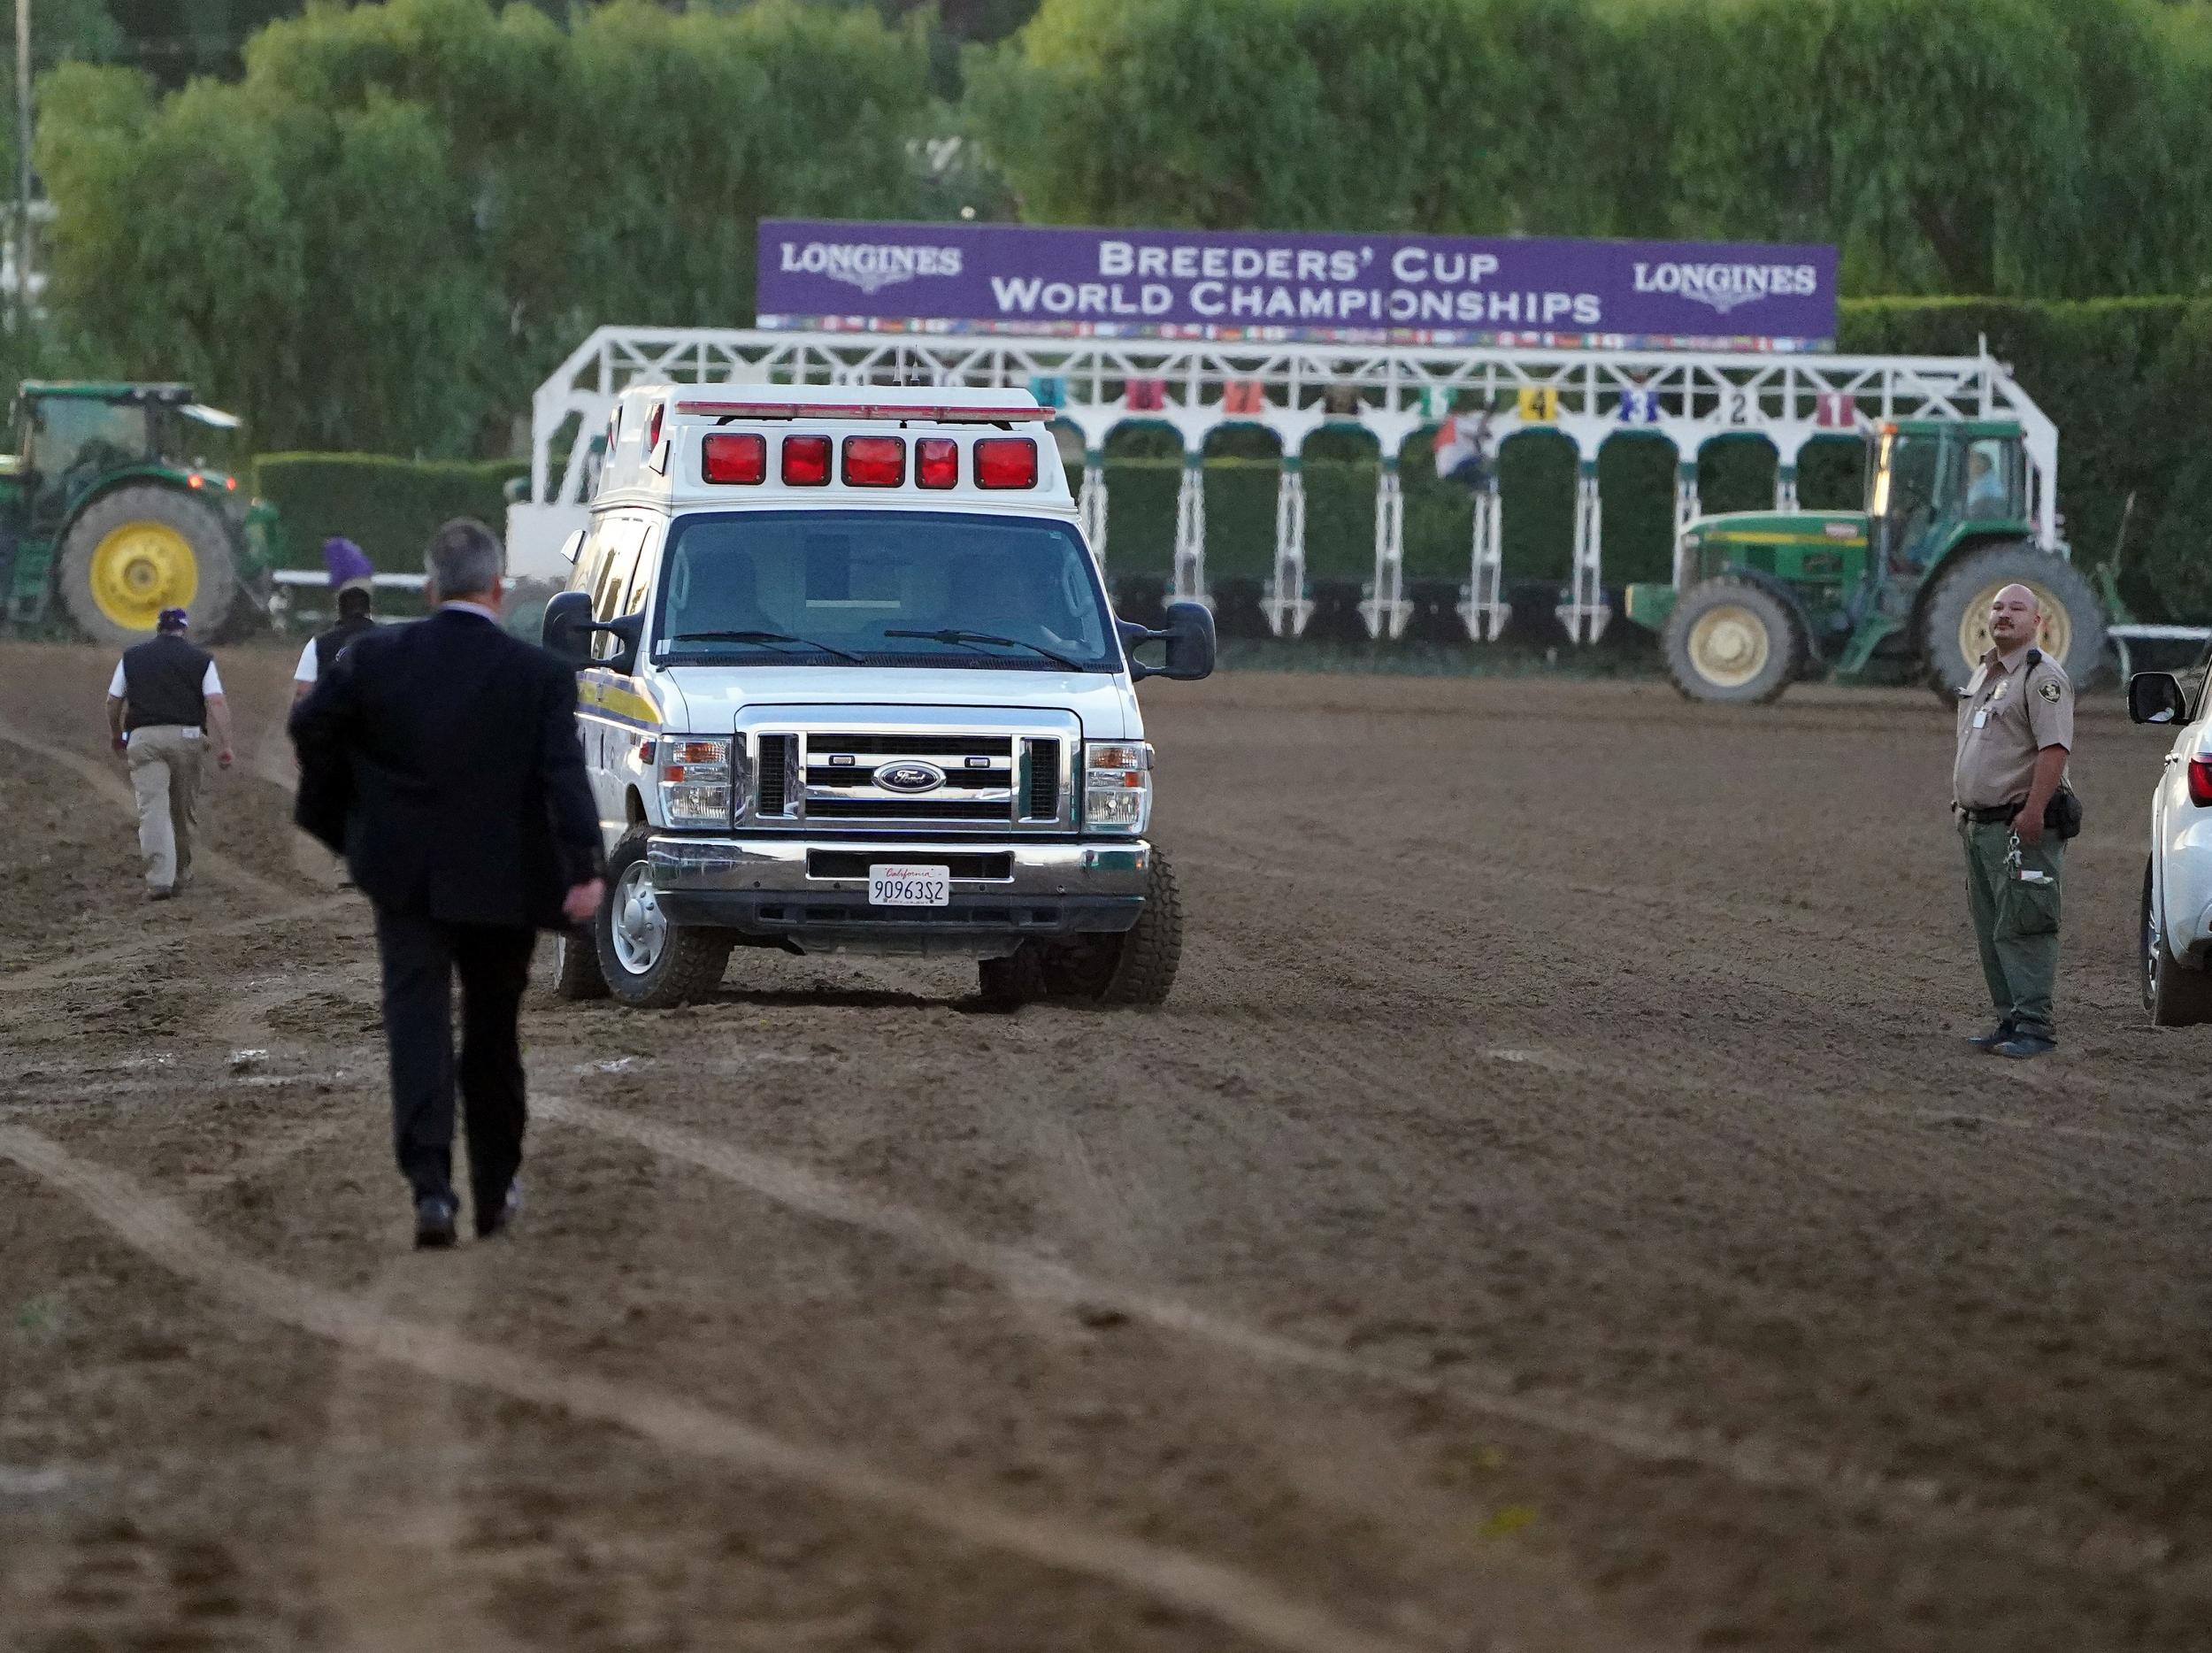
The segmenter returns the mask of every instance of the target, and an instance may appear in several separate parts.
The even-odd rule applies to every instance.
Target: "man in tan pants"
[[[150,900],[172,897],[189,881],[202,767],[211,727],[219,744],[218,763],[226,769],[234,763],[226,698],[212,657],[187,641],[188,616],[183,609],[163,610],[155,638],[125,651],[110,684],[106,708],[113,748],[127,757],[132,780]]]

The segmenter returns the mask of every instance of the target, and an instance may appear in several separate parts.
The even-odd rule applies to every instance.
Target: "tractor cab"
[[[1963,534],[1986,533],[1992,525],[2004,524],[2021,534],[2030,534],[2026,460],[2021,427],[2008,421],[1909,420],[1886,423],[1872,434],[1868,446],[1866,509],[1872,547],[1882,566],[1892,575],[1916,579],[1940,559]]]
[[[21,386],[13,406],[12,452],[0,466],[0,588],[11,619],[41,623],[55,597],[76,628],[101,641],[127,642],[150,634],[161,608],[187,607],[210,636],[252,612],[273,557],[273,511],[247,499],[240,489],[241,420],[198,402],[188,385],[33,381]]]
[[[234,435],[242,422],[234,416],[197,403],[190,386],[177,384],[144,385],[35,382],[22,385],[13,408],[12,450],[4,472],[31,485],[37,496],[58,503],[81,495],[94,480],[130,468],[152,467],[203,474],[203,486],[234,483]]]

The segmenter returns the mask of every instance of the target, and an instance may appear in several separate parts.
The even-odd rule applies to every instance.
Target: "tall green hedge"
[[[528,473],[522,461],[461,462],[422,461],[377,455],[292,453],[263,455],[255,462],[255,491],[279,506],[288,565],[321,567],[320,547],[326,537],[342,534],[360,544],[380,572],[420,573],[425,545],[436,527],[453,517],[473,517],[503,533],[506,482]]]

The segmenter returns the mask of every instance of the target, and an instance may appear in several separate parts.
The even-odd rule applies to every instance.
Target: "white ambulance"
[[[556,955],[557,992],[663,1007],[712,991],[736,945],[807,954],[843,950],[976,957],[984,998],[1002,1007],[1046,997],[1109,1003],[1159,1003],[1172,986],[1181,947],[1181,910],[1168,859],[1148,841],[1155,771],[1133,685],[1147,675],[1201,680],[1214,665],[1212,617],[1197,604],[1171,604],[1164,630],[1116,621],[1041,409],[1026,393],[957,388],[666,384],[627,389],[613,409],[588,528],[572,538],[572,577],[545,611],[543,642],[578,666],[580,733],[609,851],[608,896],[591,937],[566,938]],[[1159,665],[1136,659],[1145,643],[1164,646]]]

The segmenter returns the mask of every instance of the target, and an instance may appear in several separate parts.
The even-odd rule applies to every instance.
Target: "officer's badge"
[[[2038,685],[2038,694],[2047,702],[2055,703],[2061,699],[2063,691],[2061,685],[2055,680],[2047,679]]]

